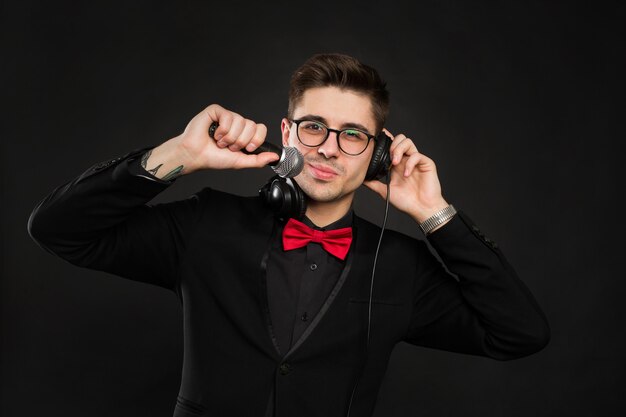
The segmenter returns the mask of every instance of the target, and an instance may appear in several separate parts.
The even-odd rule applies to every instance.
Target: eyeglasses
[[[341,151],[349,155],[355,156],[364,152],[368,145],[370,140],[375,136],[354,128],[348,128],[340,130],[332,129],[320,122],[311,120],[299,119],[300,120],[289,120],[296,124],[298,141],[305,146],[310,147],[321,146],[328,138],[331,132],[335,132],[337,136],[338,145]]]

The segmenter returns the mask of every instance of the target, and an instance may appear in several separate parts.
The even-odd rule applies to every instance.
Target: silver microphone
[[[297,176],[302,171],[304,163],[303,155],[294,147],[278,147],[278,146],[268,142],[264,142],[251,153],[244,148],[240,150],[245,154],[259,154],[263,152],[272,152],[280,156],[279,160],[268,164],[274,171],[277,175],[283,178],[289,178]],[[213,122],[209,128],[209,136],[214,139],[214,135],[215,131],[219,125],[217,122]]]

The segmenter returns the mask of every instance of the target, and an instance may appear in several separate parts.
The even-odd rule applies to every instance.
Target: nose
[[[329,132],[329,136],[323,144],[318,147],[318,153],[323,154],[327,159],[333,157],[337,157],[340,151],[338,144],[339,137],[338,136],[339,132]]]

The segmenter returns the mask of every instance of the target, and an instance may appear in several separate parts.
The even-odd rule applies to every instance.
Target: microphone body
[[[244,148],[239,151],[247,155],[258,154],[265,152],[272,152],[280,156],[280,160],[268,164],[274,171],[278,175],[283,178],[289,178],[297,176],[303,170],[304,160],[302,155],[295,147],[286,147],[282,148],[266,141],[253,151],[252,152],[248,151]],[[214,139],[214,135],[215,131],[219,125],[217,122],[213,122],[209,128],[209,136]]]

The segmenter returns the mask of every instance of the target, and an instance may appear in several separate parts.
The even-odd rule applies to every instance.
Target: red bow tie
[[[350,227],[327,231],[314,230],[301,222],[291,218],[285,226],[283,232],[283,246],[285,250],[291,250],[306,246],[310,242],[316,242],[321,244],[324,250],[343,261],[346,257],[352,241],[352,228]]]

